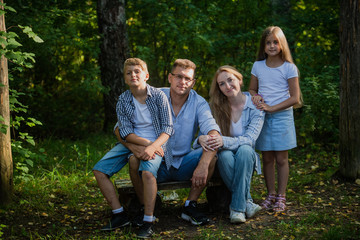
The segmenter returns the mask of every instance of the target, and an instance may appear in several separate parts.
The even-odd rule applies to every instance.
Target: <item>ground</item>
[[[228,218],[228,213],[209,212],[208,205],[204,198],[199,204],[200,210],[207,213],[212,222],[206,226],[196,227],[180,218],[182,200],[163,200],[162,206],[155,211],[159,220],[155,226],[155,238],[164,239],[264,239],[359,239],[360,223],[360,197],[359,184],[352,182],[345,182],[333,176],[329,181],[311,184],[303,187],[289,189],[286,212],[282,214],[275,214],[269,211],[261,211],[253,219],[248,219],[246,223],[237,225],[231,224]],[[103,199],[98,202],[92,201],[92,197],[98,198],[97,190],[94,186],[94,195],[80,197],[77,207],[68,207],[66,195],[62,196],[54,192],[53,196],[50,196],[54,211],[50,212],[42,212],[35,206],[31,208],[19,208],[15,211],[10,209],[0,209],[0,238],[7,239],[112,239],[119,238],[130,239],[134,237],[134,229],[130,227],[110,232],[103,232],[99,230],[110,216],[110,211]],[[263,192],[263,185],[254,185],[252,192]],[[262,201],[262,196],[253,198],[258,203]],[[17,199],[21,200],[21,195],[17,195]]]

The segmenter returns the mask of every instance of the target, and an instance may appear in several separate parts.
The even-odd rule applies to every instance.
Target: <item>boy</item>
[[[145,82],[149,79],[146,63],[140,59],[136,58],[128,58],[124,64],[124,73],[125,83],[131,88],[120,95],[116,108],[120,136],[124,141],[138,145],[145,146],[145,150],[140,154],[141,160],[139,170],[142,174],[143,189],[147,196],[144,199],[144,223],[145,233],[141,228],[139,234],[152,235],[152,228],[153,214],[157,190],[156,180],[157,172],[163,157],[167,163],[172,163],[172,153],[167,141],[173,132],[173,127],[170,107],[167,97],[162,91],[150,86]],[[128,217],[115,194],[115,190],[109,178],[114,174],[121,170],[126,164],[131,153],[123,144],[119,143],[111,150],[94,166],[93,171],[101,191],[112,209],[113,215],[108,225],[102,228],[102,230],[112,230],[116,228],[125,226],[130,223]],[[119,152],[121,152],[121,156],[119,158]]]

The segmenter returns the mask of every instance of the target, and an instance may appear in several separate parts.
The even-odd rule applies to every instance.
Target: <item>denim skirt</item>
[[[293,113],[293,109],[292,108],[274,113],[266,113],[263,127],[259,137],[256,142],[256,149],[262,151],[282,151],[291,149],[297,146],[295,129]]]

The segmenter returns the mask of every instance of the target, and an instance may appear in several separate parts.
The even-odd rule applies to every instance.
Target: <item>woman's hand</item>
[[[199,143],[202,147],[204,151],[209,151],[209,150],[213,151],[223,146],[223,144],[222,137],[219,135],[201,135],[199,138]]]

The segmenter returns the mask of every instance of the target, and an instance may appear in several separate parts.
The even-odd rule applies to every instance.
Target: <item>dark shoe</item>
[[[126,213],[124,212],[120,212],[122,213],[114,214],[113,214],[111,219],[107,225],[102,228],[101,229],[101,230],[106,231],[111,231],[117,228],[123,227],[129,225],[130,223],[129,219]]]
[[[148,238],[152,238],[150,237],[154,234],[153,227],[153,223],[151,222],[143,222],[143,223],[139,230],[137,234],[137,238],[141,238],[145,239]]]
[[[136,215],[132,220],[132,225],[134,226],[141,227],[143,224],[144,210],[144,206],[142,206],[139,211],[138,211]]]
[[[138,212],[136,216],[132,219],[132,222],[131,222],[133,226],[140,227],[143,225],[144,221],[143,222],[144,214],[144,207],[142,207]],[[157,221],[157,219],[154,215],[153,218],[153,222]]]
[[[195,201],[190,201],[189,205],[188,206],[183,208],[182,214],[181,217],[185,220],[190,222],[194,225],[204,225],[209,223],[210,221],[205,215],[197,211],[197,202]]]

